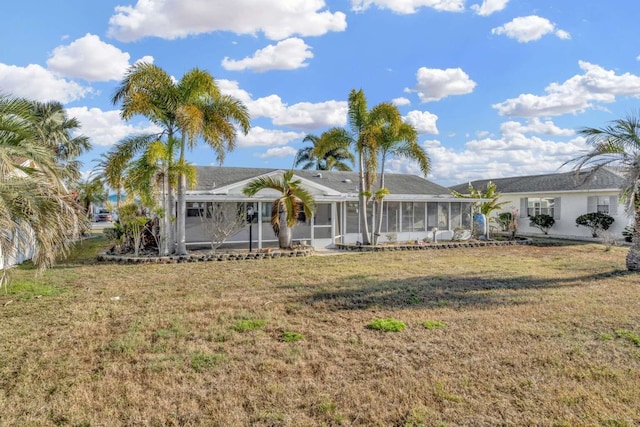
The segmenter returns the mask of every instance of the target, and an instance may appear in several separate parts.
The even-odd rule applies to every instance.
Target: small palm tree
[[[289,170],[283,174],[281,179],[270,177],[259,177],[250,182],[243,190],[243,194],[251,197],[255,195],[260,191],[264,189],[272,189],[281,192],[283,195],[274,201],[272,207],[271,224],[274,232],[279,239],[279,247],[282,249],[287,249],[291,247],[292,234],[292,229],[295,225],[301,208],[303,209],[307,217],[311,217],[315,210],[315,201],[312,195],[306,190],[301,187],[301,180],[293,180],[293,171]]]
[[[578,172],[583,168],[591,168],[589,177],[600,168],[607,166],[616,167],[625,180],[621,189],[621,199],[624,201],[627,213],[634,216],[634,229],[632,239],[632,245],[626,259],[627,270],[639,272],[640,268],[640,112],[629,114],[626,118],[612,121],[610,125],[603,128],[581,128],[578,133],[586,138],[586,142],[592,147],[591,151],[568,162],[575,164],[575,168]]]

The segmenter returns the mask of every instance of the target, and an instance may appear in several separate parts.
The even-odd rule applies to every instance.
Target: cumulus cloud
[[[309,64],[304,61],[314,57],[309,47],[302,39],[296,38],[290,38],[279,42],[275,45],[270,45],[255,52],[252,57],[247,57],[241,60],[233,60],[226,57],[222,60],[222,67],[228,70],[240,70],[251,69],[260,72],[271,70],[288,70],[306,67]]]
[[[439,134],[436,123],[438,116],[429,112],[423,111],[414,110],[409,112],[404,118],[405,122],[412,125],[416,129],[419,134]]]
[[[416,92],[423,103],[424,102],[437,101],[452,95],[461,95],[471,93],[477,84],[460,68],[438,69],[430,69],[422,66],[417,72],[417,84],[413,89],[407,88],[405,92]]]
[[[422,143],[431,160],[431,169],[429,179],[446,186],[464,183],[472,180],[523,175],[531,175],[557,172],[564,162],[577,156],[587,148],[583,137],[576,137],[563,141],[557,141],[553,139],[539,136],[538,131],[552,131],[554,135],[568,135],[567,130],[561,130],[549,122],[541,123],[533,121],[526,124],[510,122],[502,124],[500,137],[473,139],[467,142],[463,148],[457,149],[446,146],[439,140],[427,140]],[[390,172],[420,174],[418,164],[404,159],[391,159],[387,162]]]
[[[58,101],[62,103],[66,103],[83,98],[93,92],[92,88],[67,80],[52,72],[36,64],[31,64],[24,67],[13,66],[0,63],[0,87],[5,91],[12,94],[12,95],[40,101]]]
[[[222,93],[236,97],[246,105],[252,118],[256,119],[262,117],[271,119],[274,125],[283,126],[309,131],[326,127],[343,126],[347,124],[347,117],[348,105],[346,101],[337,101],[333,100],[315,103],[303,102],[290,105],[284,103],[280,97],[274,94],[254,99],[250,93],[240,88],[237,81],[221,79],[217,81]]]
[[[499,27],[491,29],[492,34],[501,35],[505,35],[510,38],[514,39],[521,43],[526,43],[532,41],[538,40],[545,35],[553,33],[558,37],[562,39],[570,39],[570,35],[567,31],[556,28],[556,25],[547,19],[534,15],[523,17],[518,17],[507,23]]]
[[[99,37],[88,33],[83,37],[72,42],[68,45],[56,47],[47,61],[48,68],[63,75],[76,78],[81,78],[88,81],[99,81],[120,80],[128,67],[130,55],[114,46],[101,41]]]
[[[213,2],[204,0],[138,0],[135,6],[116,6],[115,13],[110,19],[108,32],[110,36],[122,41],[133,41],[144,37],[153,36],[168,39],[182,38],[187,36],[218,31],[229,31],[239,34],[254,35],[261,32],[271,40],[280,40],[294,35],[307,36],[319,36],[331,31],[343,31],[347,28],[345,13],[325,10],[325,0],[262,0],[259,6],[252,0],[217,1]]]
[[[439,11],[458,12],[464,11],[465,0],[351,0],[352,8],[353,11],[360,12],[367,10],[370,6],[374,5],[381,9],[387,9],[399,14],[412,14],[422,7],[428,7]]]
[[[145,122],[136,125],[129,122],[124,122],[120,117],[120,111],[116,110],[104,111],[98,108],[78,107],[67,108],[68,116],[77,118],[81,125],[80,133],[89,137],[93,145],[106,147],[111,146],[128,136],[136,134],[158,133],[162,130],[155,125]]]
[[[471,9],[474,10],[477,15],[484,16],[488,16],[494,13],[505,9],[509,1],[510,0],[483,0],[482,5],[475,4],[471,6]]]
[[[500,115],[507,116],[530,117],[550,116],[581,112],[592,107],[597,103],[611,103],[615,101],[617,96],[627,96],[640,97],[640,76],[628,73],[617,75],[613,70],[607,70],[600,66],[579,60],[579,68],[585,72],[580,75],[575,75],[563,83],[553,83],[545,88],[546,95],[521,94],[517,97],[493,105]]]
[[[258,126],[254,126],[247,135],[239,134],[237,138],[238,146],[243,147],[270,146],[279,146],[286,145],[293,141],[303,139],[306,135],[305,133],[297,132],[268,129]]]
[[[411,102],[408,98],[404,97],[397,97],[399,98],[395,98],[390,102],[394,105],[399,106],[406,106],[411,104]]]
[[[280,147],[270,148],[260,155],[258,156],[261,158],[281,158],[293,156],[297,155],[297,150],[288,146]]]

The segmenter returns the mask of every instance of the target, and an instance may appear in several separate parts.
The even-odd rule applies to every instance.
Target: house
[[[257,212],[257,220],[250,227],[246,226],[225,241],[226,246],[236,245],[247,248],[251,233],[253,247],[259,248],[278,245],[270,223],[272,202],[281,195],[272,190],[263,190],[250,199],[241,192],[249,182],[258,177],[281,176],[285,171],[278,169],[203,166],[196,166],[198,179],[196,188],[187,192],[186,242],[191,248],[210,245],[206,214],[213,203],[234,203],[238,212],[247,212],[248,207]],[[385,174],[385,183],[390,192],[385,198],[380,242],[395,240],[399,241],[420,240],[433,237],[433,228],[437,227],[437,239],[451,239],[455,228],[471,229],[472,200],[454,198],[448,189],[415,175],[395,174]],[[354,244],[362,240],[358,200],[358,172],[294,170],[294,179],[300,179],[302,187],[312,194],[316,201],[316,211],[313,218],[299,218],[299,222],[293,230],[293,240],[309,242],[315,248],[331,247],[337,243]],[[370,202],[368,212],[375,225],[379,219]]]
[[[528,234],[541,234],[540,230],[529,225],[529,217],[539,214],[549,214],[556,220],[548,235],[576,238],[591,237],[591,231],[585,227],[576,226],[576,218],[581,215],[593,212],[601,212],[614,217],[614,222],[608,231],[614,238],[619,239],[623,230],[629,224],[630,218],[625,214],[624,206],[619,200],[623,178],[612,169],[600,168],[593,173],[589,170],[550,174],[479,180],[450,187],[456,191],[466,195],[470,184],[476,189],[485,189],[489,180],[496,185],[496,189],[500,194],[499,202],[508,202],[491,215],[496,218],[501,212],[510,212],[514,209],[519,209],[519,233]]]

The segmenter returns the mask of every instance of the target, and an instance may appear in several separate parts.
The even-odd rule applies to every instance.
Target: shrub
[[[406,326],[405,323],[399,320],[391,318],[379,318],[371,322],[368,326],[370,329],[379,330],[385,332],[399,332],[405,329]]]
[[[634,228],[633,225],[627,225],[622,232],[623,237],[626,242],[632,242]]]
[[[607,230],[614,222],[614,218],[604,213],[598,212],[592,212],[579,216],[576,220],[576,226],[584,226],[590,229],[593,237],[598,237],[599,232]]]
[[[498,215],[497,222],[500,226],[502,231],[504,232],[509,231],[509,226],[512,220],[512,214],[509,212],[503,212]]]
[[[555,224],[555,220],[552,216],[545,214],[535,215],[530,217],[530,226],[540,229],[545,235],[548,234],[549,229]]]

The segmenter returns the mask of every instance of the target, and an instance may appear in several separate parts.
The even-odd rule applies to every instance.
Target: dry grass
[[[591,425],[632,426],[640,424],[640,348],[634,340],[640,333],[640,277],[624,272],[625,249],[590,245],[555,247],[504,247],[415,252],[374,253],[274,260],[153,265],[113,265],[93,263],[99,240],[86,241],[78,255],[36,279],[29,268],[18,269],[8,295],[0,295],[0,425],[136,426],[300,426]],[[376,318],[395,318],[408,325],[402,332],[386,333],[366,327]],[[427,320],[444,324],[431,330],[423,326]],[[292,333],[300,335],[298,340],[285,339]]]

